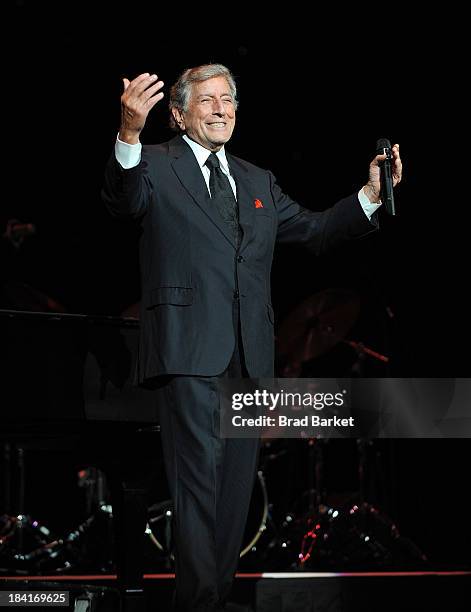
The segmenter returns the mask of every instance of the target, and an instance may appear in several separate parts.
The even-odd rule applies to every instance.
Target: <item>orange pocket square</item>
[[[255,198],[254,203],[255,208],[263,208],[263,204],[261,200]]]

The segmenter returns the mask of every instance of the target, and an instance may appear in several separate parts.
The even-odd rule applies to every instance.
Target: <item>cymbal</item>
[[[277,338],[279,355],[287,361],[296,364],[301,364],[317,357],[327,352],[344,338],[353,326],[359,316],[361,304],[359,296],[351,290],[340,288],[332,288],[317,293],[305,300],[294,309],[281,324]]]

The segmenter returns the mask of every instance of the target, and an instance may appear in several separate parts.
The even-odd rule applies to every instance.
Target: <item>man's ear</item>
[[[174,119],[177,124],[182,131],[186,130],[185,129],[185,123],[184,119],[183,114],[178,108],[174,107],[171,110]]]

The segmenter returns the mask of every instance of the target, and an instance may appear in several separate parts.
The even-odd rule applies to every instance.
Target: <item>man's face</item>
[[[229,85],[225,77],[219,76],[200,82],[194,83],[187,111],[181,112],[173,108],[174,116],[181,129],[185,130],[189,137],[211,151],[217,151],[230,139],[235,125],[235,106]]]

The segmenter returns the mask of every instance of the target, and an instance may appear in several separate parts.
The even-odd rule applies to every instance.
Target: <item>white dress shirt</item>
[[[141,159],[142,143],[132,144],[126,143],[117,138],[115,146],[115,156],[119,164],[125,169],[129,169],[138,165]],[[184,134],[182,137],[192,150],[199,165],[209,192],[210,194],[209,182],[210,172],[209,168],[205,165],[210,153],[210,151]],[[359,203],[369,220],[373,214],[381,205],[381,203],[371,203],[362,188],[358,194]],[[237,199],[236,185],[234,180],[230,173],[224,147],[222,147],[216,154],[220,162],[220,166],[223,173],[227,175],[236,199]]]

